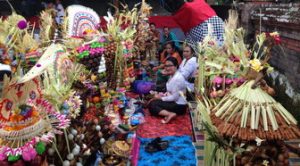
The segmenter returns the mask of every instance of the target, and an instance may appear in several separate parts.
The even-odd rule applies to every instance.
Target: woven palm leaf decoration
[[[91,30],[95,30],[99,28],[98,27],[100,23],[100,19],[97,13],[93,10],[87,7],[86,7],[79,5],[72,5],[67,8],[68,20],[68,36],[71,37],[80,37],[84,36],[84,33]]]
[[[257,136],[262,139],[271,140],[286,140],[298,138],[300,137],[300,133],[297,126],[297,122],[293,116],[279,103],[275,101],[272,97],[260,88],[253,89],[250,87],[254,84],[254,80],[252,80],[237,88],[232,90],[228,95],[224,97],[221,101],[214,109],[212,115],[212,120],[218,129],[220,133],[226,136],[237,138],[244,140],[255,140]]]
[[[258,138],[266,140],[288,140],[298,138],[300,137],[300,133],[295,118],[279,103],[274,100],[268,93],[263,90],[263,85],[259,86],[265,74],[273,70],[267,62],[271,56],[271,48],[278,43],[279,37],[278,33],[261,33],[256,36],[256,44],[253,49],[254,50],[249,51],[244,43],[241,30],[234,28],[235,21],[228,22],[225,29],[225,47],[230,55],[233,55],[238,58],[241,65],[244,69],[243,73],[241,72],[247,80],[244,84],[239,87],[229,90],[229,93],[223,97],[221,101],[212,109],[211,117],[212,121],[222,135],[248,141]]]
[[[52,44],[48,47],[47,47],[45,51],[38,61],[23,77],[18,80],[19,83],[23,83],[28,81],[42,74],[46,69],[48,67],[51,65],[53,65],[56,60],[58,56],[64,52],[63,46],[58,44]]]
[[[43,99],[40,87],[40,80],[36,78],[23,83],[16,83],[18,82],[16,78],[9,79],[7,76],[4,81],[4,92],[0,101],[0,119],[1,123],[0,130],[0,138],[1,142],[0,147],[0,160],[2,161],[12,156],[16,157],[21,156],[25,161],[29,161],[35,158],[36,154],[40,154],[41,150],[34,151],[34,147],[39,146],[48,142],[54,137],[54,134],[60,133],[60,129],[66,128],[69,124],[69,120],[63,115],[57,113],[55,109],[47,100]]]

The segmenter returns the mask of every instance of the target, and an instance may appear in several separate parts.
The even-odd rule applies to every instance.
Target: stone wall
[[[249,2],[240,5],[241,24],[248,32],[249,39],[254,39],[255,33],[260,31],[265,32],[269,32],[276,31],[280,33],[281,39],[281,46],[277,46],[272,49],[272,57],[269,63],[274,67],[275,71],[270,74],[267,78],[268,84],[272,86],[275,89],[276,93],[275,99],[279,102],[300,122],[300,112],[299,114],[300,106],[300,4],[276,4],[268,2]]]
[[[277,74],[270,75],[273,80],[282,80],[278,82],[285,85],[285,94],[296,102],[300,102],[299,94],[300,92],[300,4],[276,4],[268,2],[260,3],[254,2],[249,3],[241,4],[240,5],[241,25],[247,30],[249,35],[253,39],[255,33],[260,31],[265,32],[271,32],[276,31],[280,33],[282,43],[280,47],[275,47],[272,51],[272,57],[270,62],[277,72]]]
[[[273,49],[271,63],[278,71],[286,76],[296,91],[300,93],[300,4],[264,4],[259,7],[251,13],[251,20],[254,24],[254,26],[256,31],[260,30],[268,32],[276,31],[280,33],[282,43],[282,47],[277,48]]]

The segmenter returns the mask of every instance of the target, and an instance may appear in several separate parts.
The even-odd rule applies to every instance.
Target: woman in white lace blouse
[[[185,97],[181,94],[185,94],[186,88],[185,80],[181,73],[177,72],[178,64],[177,60],[173,57],[169,57],[166,61],[165,66],[165,73],[169,75],[170,77],[166,85],[167,91],[166,93],[162,95],[158,94],[149,102],[148,107],[150,111],[151,114],[155,116],[163,116],[164,118],[161,123],[167,123],[177,115],[181,115],[185,113],[187,107],[187,103]]]
[[[186,45],[183,50],[183,56],[184,58],[182,62],[179,67],[178,71],[182,74],[186,81],[185,82],[188,89],[193,92],[194,90],[194,84],[195,74],[197,70],[198,65],[197,60],[198,59],[194,56],[195,52],[191,46],[187,45]]]

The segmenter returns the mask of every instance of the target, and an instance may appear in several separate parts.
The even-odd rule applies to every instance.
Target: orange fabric
[[[171,56],[177,59],[178,65],[180,65],[182,61],[182,59],[179,53],[178,52],[174,52]],[[165,54],[166,50],[164,50],[161,54],[160,59],[160,61],[163,65],[165,63],[167,58],[166,58]]]
[[[181,63],[182,61],[182,59],[179,53],[177,52],[176,52],[172,54],[172,57],[176,58],[178,62],[178,67]]]

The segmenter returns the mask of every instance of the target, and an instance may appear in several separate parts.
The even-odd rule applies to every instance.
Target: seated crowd
[[[154,97],[148,101],[148,105],[147,105],[152,116],[162,116],[163,118],[162,123],[168,123],[172,119],[178,115],[184,114],[187,108],[186,92],[194,92],[194,84],[195,76],[197,72],[198,64],[196,55],[193,47],[187,44],[183,44],[182,48],[178,48],[176,41],[172,41],[173,37],[169,37],[169,41],[164,41],[164,45],[159,53],[157,57],[158,65],[152,68],[152,71],[156,73],[155,78],[156,87],[154,93],[153,91]],[[171,32],[164,32],[164,40],[167,33]],[[167,31],[169,29],[164,28],[164,31]]]

